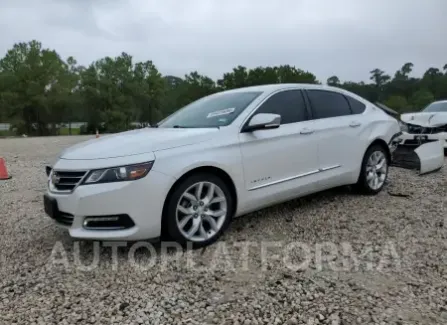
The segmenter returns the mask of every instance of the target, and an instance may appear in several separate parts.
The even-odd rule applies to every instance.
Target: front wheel
[[[367,151],[363,159],[362,164],[360,176],[358,181],[356,185],[358,189],[362,192],[366,194],[375,194],[379,193],[382,189],[386,181],[388,174],[389,161],[387,153],[383,147],[379,145],[372,145]]]
[[[166,216],[167,228],[169,236],[176,241],[183,245],[190,241],[196,247],[203,247],[209,245],[217,240],[222,234],[227,227],[231,219],[234,201],[227,184],[218,177],[212,174],[204,173],[192,175],[180,183],[169,197]]]

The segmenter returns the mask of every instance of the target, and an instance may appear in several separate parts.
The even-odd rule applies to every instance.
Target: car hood
[[[193,144],[209,140],[220,130],[216,129],[206,128],[173,129],[175,128],[145,128],[143,129],[133,130],[110,135],[105,135],[80,143],[68,148],[59,155],[61,159],[79,160],[100,159],[120,157],[141,154],[177,147]]]
[[[403,122],[420,126],[425,127],[435,127],[442,126],[447,124],[447,112],[419,112],[417,113],[410,113],[402,114],[400,118]]]

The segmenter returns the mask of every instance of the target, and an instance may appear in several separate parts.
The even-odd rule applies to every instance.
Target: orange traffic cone
[[[6,180],[11,178],[12,177],[8,175],[6,164],[4,159],[2,158],[0,158],[0,180]]]
[[[96,130],[96,138],[99,138],[99,132],[100,131]]]

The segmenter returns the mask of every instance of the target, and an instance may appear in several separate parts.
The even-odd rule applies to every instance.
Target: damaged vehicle
[[[184,244],[192,242],[197,246],[208,246],[222,235],[232,219],[266,207],[330,188],[351,184],[360,192],[372,195],[379,193],[385,185],[390,163],[391,151],[389,147],[400,134],[399,122],[373,104],[353,93],[334,87],[309,84],[274,84],[234,89],[206,96],[185,106],[152,127],[109,135],[74,145],[61,153],[55,163],[47,169],[48,185],[43,200],[45,211],[60,227],[66,228],[73,238],[89,240],[108,240],[131,241],[146,239],[165,238]]]
[[[412,169],[417,169],[422,174],[440,169],[444,163],[444,156],[447,151],[447,100],[433,102],[419,112],[405,113],[400,116],[400,123],[402,134],[399,138],[399,142],[393,156],[393,164],[400,167]]]

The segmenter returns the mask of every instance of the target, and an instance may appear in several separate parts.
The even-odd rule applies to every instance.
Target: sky
[[[17,42],[25,42],[35,39],[41,42],[43,47],[54,49],[64,58],[74,56],[79,64],[86,65],[104,56],[116,56],[123,52],[130,54],[138,61],[152,60],[162,74],[182,76],[192,71],[197,71],[216,80],[237,65],[242,65],[250,68],[286,64],[314,73],[320,81],[325,82],[328,77],[336,74],[341,80],[368,81],[371,69],[379,68],[392,75],[406,62],[414,63],[413,75],[419,76],[429,67],[442,68],[447,62],[447,0],[168,0],[0,0],[0,53],[1,57]]]

